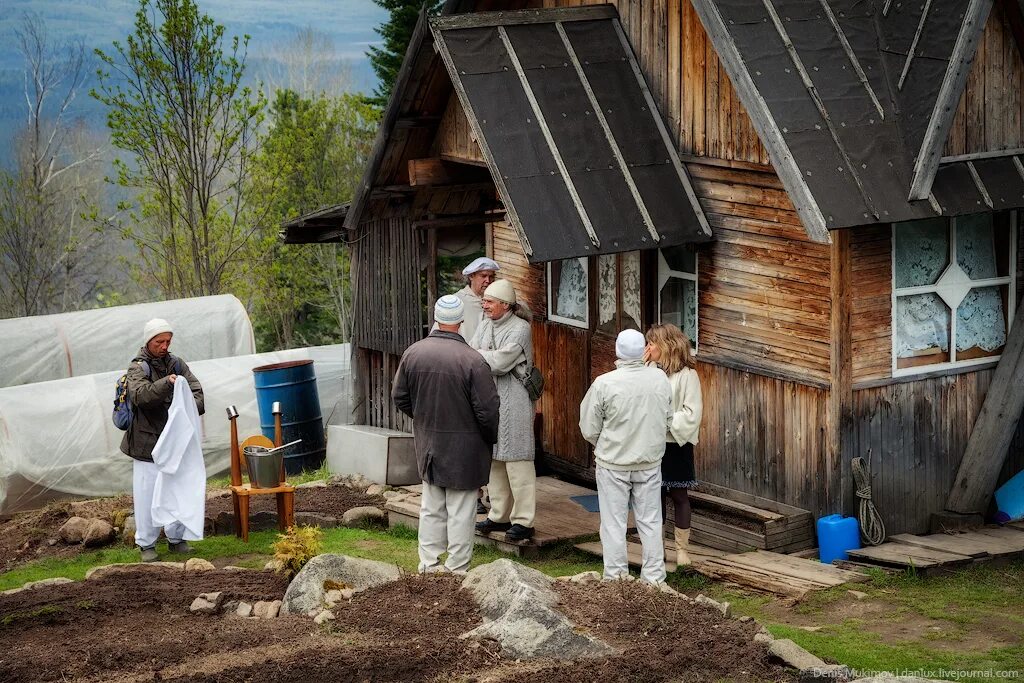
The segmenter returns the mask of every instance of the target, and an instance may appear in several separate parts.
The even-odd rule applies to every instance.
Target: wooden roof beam
[[[478,12],[435,17],[432,21],[433,28],[438,31],[444,31],[457,29],[530,24],[595,20],[618,18],[618,13],[613,5],[602,5],[504,11]]]
[[[408,174],[410,186],[415,187],[464,184],[490,181],[490,172],[477,165],[463,164],[436,157],[431,158],[413,159],[408,160]]]
[[[500,210],[482,213],[442,216],[414,221],[412,226],[416,229],[435,229],[476,225],[504,220],[505,212]]]

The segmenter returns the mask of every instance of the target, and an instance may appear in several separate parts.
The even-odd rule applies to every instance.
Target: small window
[[[641,282],[640,275],[641,263],[640,252],[635,251],[626,253],[603,255],[598,258],[598,282],[599,290],[598,301],[599,317],[597,329],[613,336],[625,329],[641,330]]]
[[[697,254],[691,248],[684,246],[659,249],[658,291],[659,321],[679,326],[689,338],[694,349],[697,349],[698,322],[697,317],[697,295],[698,289],[697,266]]]
[[[548,316],[550,320],[585,328],[589,327],[589,313],[588,263],[586,258],[572,258],[548,263]]]
[[[1015,277],[1012,255],[1016,253],[1015,227],[1017,219],[1016,212],[1000,212],[900,223],[893,225],[893,374],[904,375],[978,363],[998,358],[1005,345],[1014,309]]]

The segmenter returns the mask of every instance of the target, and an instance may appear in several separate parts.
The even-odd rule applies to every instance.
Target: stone
[[[253,617],[264,619],[278,618],[282,604],[282,600],[275,600],[273,601],[259,601],[254,604],[252,610]]]
[[[83,544],[88,547],[96,547],[105,545],[114,541],[116,537],[116,533],[113,526],[105,520],[99,519],[90,519],[82,540]]]
[[[60,540],[67,544],[79,544],[84,540],[86,532],[89,526],[89,520],[76,516],[68,519],[60,528],[58,532],[58,536]]]
[[[601,574],[596,571],[586,571],[579,574],[561,577],[558,577],[558,580],[564,580],[571,583],[582,584],[596,583],[601,581]]]
[[[326,480],[316,480],[314,481],[306,482],[298,485],[294,488],[300,489],[319,488],[325,488],[329,486],[328,481]]]
[[[867,598],[868,594],[864,592],[851,589],[850,588],[847,592],[852,596],[858,600],[863,600]]]
[[[335,615],[329,610],[322,610],[314,619],[314,623],[318,625],[322,625],[327,622],[335,620]]]
[[[47,587],[47,586],[60,585],[69,583],[73,583],[73,580],[65,577],[56,577],[52,578],[39,580],[26,583],[19,589],[13,589],[16,590],[34,590]]]
[[[850,669],[844,665],[826,665],[822,667],[817,667],[801,670],[798,677],[798,683],[821,683],[824,681],[832,681],[836,683],[846,683],[852,680],[853,675]]]
[[[343,599],[342,594],[340,589],[336,589],[332,590],[328,590],[325,592],[324,601],[328,606],[332,606],[338,603]]]
[[[386,490],[381,495],[387,500],[392,500],[396,499],[405,498],[406,494],[393,490]]]
[[[551,586],[555,581],[536,570],[505,559],[476,567],[468,573],[462,584],[474,597],[485,619],[485,623],[459,637],[474,640],[493,639],[501,643],[503,656],[520,659],[551,658],[562,660],[572,660],[582,657],[607,655],[615,652],[611,647],[586,633],[557,610],[558,596]]]
[[[258,531],[275,530],[278,526],[278,518],[276,513],[268,511],[261,511],[250,514],[249,525],[249,531]]]
[[[233,572],[237,572],[256,571],[250,568],[232,565],[228,565],[221,568],[221,571]]]
[[[731,605],[729,602],[719,602],[707,597],[700,593],[694,600],[695,603],[705,605],[720,612],[725,618],[730,618],[732,614]]]
[[[738,621],[741,623],[747,623],[752,621],[753,619],[751,616],[746,615],[738,617]]]
[[[121,533],[123,542],[128,545],[135,545],[136,522],[134,515],[129,515],[125,520],[123,529]]]
[[[240,601],[236,600],[230,600],[223,603],[221,607],[221,611],[226,615],[233,615],[236,611],[238,607]]]
[[[202,572],[215,570],[216,568],[212,563],[204,559],[196,557],[188,559],[185,563],[184,570],[187,572]]]
[[[223,600],[223,591],[214,592],[201,594],[195,598],[190,607],[190,611],[194,613],[205,614],[215,614],[220,607]]]
[[[169,562],[157,561],[159,562],[141,563],[129,563],[105,565],[91,568],[86,573],[85,580],[94,580],[103,578],[115,574],[136,571],[148,571],[165,568],[169,569],[184,570],[184,563],[178,562]]]
[[[356,592],[354,589],[348,588],[344,588],[346,589],[341,589],[340,594],[342,599],[347,600],[351,600]]]
[[[282,572],[285,568],[285,564],[282,560],[274,558],[267,562],[264,567],[265,570],[270,570],[278,573]]]
[[[366,495],[380,495],[386,491],[387,487],[381,484],[374,483],[367,487],[365,491]]]
[[[789,639],[777,639],[768,644],[768,654],[781,660],[787,665],[798,670],[825,667],[825,662],[807,651]]]
[[[339,521],[337,517],[313,512],[295,512],[295,524],[299,526],[316,526],[322,528],[333,528],[339,526]]]
[[[770,633],[762,632],[757,632],[753,638],[753,642],[758,643],[768,644],[774,641],[774,637]]]
[[[343,515],[342,520],[343,526],[350,527],[360,526],[368,524],[387,524],[387,515],[385,511],[373,506],[361,506],[347,510]]]
[[[56,538],[52,538],[47,540],[47,544],[50,548],[54,546],[59,542]]]
[[[667,582],[663,581],[654,584],[650,584],[659,591],[666,594],[676,597],[680,597],[682,595],[670,586]]]
[[[401,571],[396,565],[337,554],[325,553],[312,558],[291,581],[285,593],[282,614],[306,614],[312,609],[320,607],[324,601],[324,582],[330,580],[344,584],[358,592],[370,587],[397,580],[401,577]]]
[[[245,618],[252,616],[253,609],[253,605],[244,601],[240,601],[234,613],[235,616]]]
[[[860,679],[856,679],[855,683],[943,683],[934,679],[929,679],[913,676],[896,676],[888,672],[884,672],[874,676]]]

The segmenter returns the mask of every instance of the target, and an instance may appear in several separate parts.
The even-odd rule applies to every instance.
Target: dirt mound
[[[378,495],[369,495],[343,485],[332,485],[324,487],[297,488],[295,494],[295,512],[313,512],[340,518],[348,510],[355,507],[366,506],[383,507],[385,499]],[[233,513],[232,501],[230,495],[207,499],[205,517],[215,518],[222,512]],[[276,497],[271,495],[250,497],[250,515],[263,511],[276,513]]]

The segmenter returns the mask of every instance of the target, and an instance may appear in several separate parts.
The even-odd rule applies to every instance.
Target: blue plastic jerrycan
[[[860,549],[859,523],[855,517],[844,517],[838,513],[820,518],[817,522],[817,531],[819,550],[819,558],[822,563],[830,564],[834,560],[848,560],[848,550]]]

